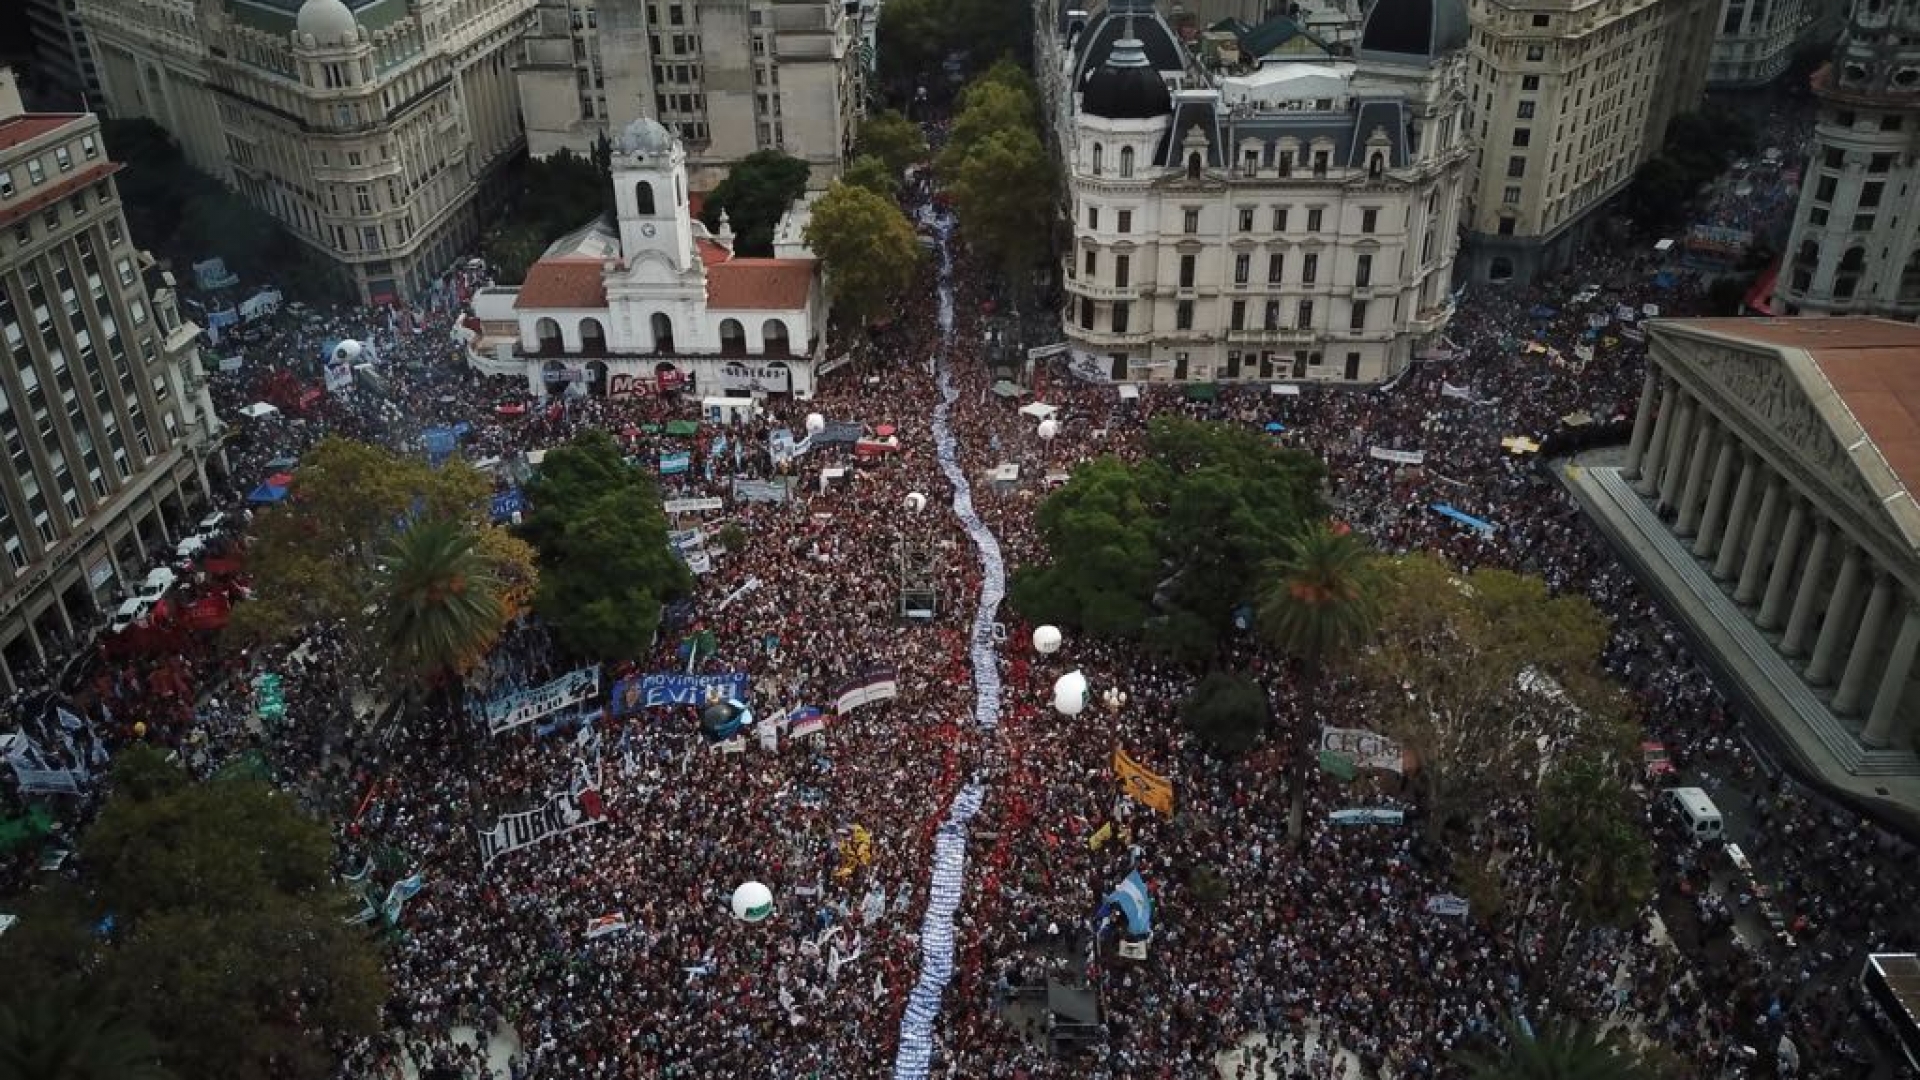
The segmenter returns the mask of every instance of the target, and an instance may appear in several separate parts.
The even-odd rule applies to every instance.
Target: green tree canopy
[[[1661,1073],[1646,1062],[1623,1041],[1570,1020],[1545,1024],[1542,1029],[1531,1035],[1514,1024],[1507,1025],[1505,1047],[1497,1051],[1466,1051],[1457,1056],[1468,1069],[1471,1080],[1663,1080]]]
[[[777,150],[761,150],[748,155],[732,166],[727,176],[706,199],[701,218],[710,230],[717,230],[721,213],[726,213],[735,236],[735,250],[740,256],[771,256],[774,228],[791,203],[805,192],[810,170],[806,162]]]
[[[1215,671],[1202,678],[1182,705],[1182,718],[1198,739],[1216,754],[1229,759],[1241,756],[1257,743],[1267,724],[1268,705],[1264,691],[1252,680],[1235,673]]]
[[[1644,829],[1641,802],[1621,772],[1632,759],[1608,758],[1590,751],[1552,765],[1542,784],[1536,806],[1537,834],[1548,853],[1567,870],[1555,878],[1569,890],[1575,916],[1619,927],[1630,927],[1655,887],[1651,842]]]
[[[845,186],[867,190],[888,200],[897,198],[900,183],[899,174],[878,157],[870,154],[862,154],[850,162],[837,183]]]
[[[1322,513],[1317,493],[1322,467],[1312,458],[1237,427],[1162,417],[1150,425],[1144,459],[1132,464],[1108,457],[1083,465],[1039,507],[1035,520],[1051,560],[1016,570],[1011,592],[1014,605],[1029,619],[1071,626],[1102,636],[1141,637],[1164,644],[1200,636],[1207,646],[1231,630],[1235,609],[1254,601],[1259,567],[1282,553],[1285,538]],[[1177,634],[1156,631],[1173,625],[1184,628]]]
[[[846,182],[835,183],[814,205],[806,233],[807,242],[825,265],[831,300],[837,313],[858,323],[870,322],[892,308],[912,284],[922,252],[915,233],[897,204],[884,196]]]
[[[296,469],[290,499],[257,515],[249,561],[254,596],[234,609],[227,635],[241,644],[281,641],[306,632],[316,624],[344,622],[352,639],[373,644],[367,608],[390,612],[389,595],[381,590],[397,582],[379,571],[380,559],[398,534],[422,523],[438,523],[465,536],[482,558],[489,579],[527,589],[535,573],[529,548],[511,542],[486,520],[485,507],[493,486],[486,476],[456,457],[436,470],[421,459],[398,456],[378,446],[329,436],[307,452]],[[504,601],[502,620],[513,616],[512,594],[495,594]]]
[[[1287,540],[1283,553],[1262,566],[1263,580],[1259,596],[1258,623],[1263,636],[1283,652],[1299,660],[1310,672],[1317,673],[1327,660],[1348,655],[1371,639],[1379,621],[1381,582],[1376,555],[1363,539],[1326,521],[1315,521]]]
[[[140,1058],[139,1029],[160,1037],[159,1058],[177,1076],[226,1080],[253,1080],[265,1076],[320,1080],[332,1076],[336,1042],[377,1032],[386,985],[380,956],[364,932],[344,923],[348,907],[329,875],[333,843],[325,826],[304,816],[290,798],[259,781],[235,777],[194,784],[153,750],[136,745],[116,759],[111,795],[81,841],[77,885],[41,891],[23,910],[21,924],[0,941],[0,962],[23,983],[88,995],[102,1002],[102,1017],[127,1026],[114,1040]],[[15,1015],[12,1024],[38,1023]]]
[[[1609,632],[1607,620],[1582,595],[1552,595],[1540,578],[1497,569],[1456,572],[1431,555],[1418,554],[1387,561],[1380,636],[1355,667],[1374,692],[1380,726],[1416,756],[1436,828],[1450,818],[1474,812],[1499,793],[1532,787],[1540,781],[1548,757],[1540,742],[1545,736],[1554,755],[1578,754],[1592,748],[1630,757],[1632,744],[1624,695],[1600,665]]]
[[[506,627],[508,608],[502,597],[504,586],[477,547],[475,533],[460,522],[441,519],[420,522],[393,537],[375,574],[376,594],[381,600],[382,637],[391,666],[411,681],[464,673],[488,652]]]
[[[485,257],[497,268],[500,280],[509,284],[522,282],[528,269],[554,240],[594,220],[596,216],[610,216],[614,208],[610,166],[610,146],[603,137],[588,157],[563,149],[544,159],[530,159],[519,166],[518,186],[512,198],[512,213],[482,241]]]
[[[856,142],[857,155],[877,157],[896,178],[908,167],[924,160],[928,153],[927,143],[919,126],[897,111],[887,110],[868,117],[861,123]],[[887,16],[883,8],[883,23]]]
[[[952,174],[949,190],[960,216],[960,231],[971,247],[1007,276],[1016,287],[1027,280],[1051,247],[1051,231],[1054,219],[1054,166],[1038,135],[1032,128],[1011,128],[992,133],[978,141]]]
[[[649,474],[626,464],[611,437],[596,429],[548,453],[527,495],[533,507],[525,532],[541,555],[542,570],[534,606],[564,647],[576,655],[607,661],[633,659],[645,649],[658,627],[662,604],[688,591],[691,575],[667,548],[667,525],[657,485]]]
[[[12,985],[0,997],[0,1080],[173,1080],[174,1075],[160,1064],[160,1046],[143,1024],[74,982],[30,986]]]
[[[956,114],[946,145],[941,154],[940,165],[943,173],[955,174],[983,143],[997,134],[1014,131],[1037,135],[1039,121],[1032,98],[1021,87],[1003,82],[979,82],[971,85],[965,93],[965,106]]]

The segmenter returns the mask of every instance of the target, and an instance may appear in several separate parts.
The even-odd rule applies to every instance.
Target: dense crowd
[[[1656,278],[1651,256],[1594,255],[1567,280],[1468,296],[1442,348],[1381,389],[1224,387],[1211,402],[1153,385],[1131,400],[1058,364],[1038,373],[1035,396],[1061,409],[1061,436],[1044,443],[1014,401],[994,396],[981,330],[992,278],[956,244],[915,291],[947,303],[907,306],[808,402],[769,398],[753,417],[671,436],[664,424],[695,412],[677,396],[532,402],[523,383],[473,375],[452,336],[455,305],[391,323],[385,314],[289,311],[224,343],[243,363],[214,382],[226,417],[285,372],[311,385],[326,343],[348,337],[375,345],[382,382],[246,424],[229,448],[236,514],[254,483],[328,433],[420,451],[425,428],[465,421],[467,457],[513,459],[596,428],[616,434],[641,468],[685,450],[692,466],[661,481],[666,499],[728,494],[734,477],[793,480],[785,502],[740,502],[674,522],[706,533],[713,567],[668,618],[652,654],[603,669],[600,681],[687,669],[684,642],[711,633],[699,671],[744,673],[756,712],[831,704],[842,683],[879,666],[896,670],[899,695],[834,717],[819,735],[715,747],[692,706],[525,726],[496,735],[456,701],[385,716],[328,627],[288,651],[191,659],[193,708],[149,737],[182,745],[202,772],[251,751],[338,827],[342,877],[373,861],[420,872],[425,885],[399,919],[387,1037],[347,1048],[346,1077],[399,1077],[403,1064],[486,1077],[485,1054],[453,1043],[453,1028],[512,1032],[514,1079],[890,1076],[901,1011],[916,976],[932,834],[961,782],[980,774],[992,785],[970,852],[957,975],[946,996],[935,1075],[963,1077],[1199,1077],[1255,1034],[1268,1036],[1228,1076],[1459,1076],[1453,1050],[1502,1035],[1508,1017],[1574,1013],[1666,1041],[1708,1076],[1733,1046],[1796,1042],[1803,1076],[1856,1076],[1840,1045],[1859,1038],[1847,987],[1864,945],[1912,940],[1915,892],[1896,872],[1908,848],[1756,763],[1735,717],[1670,621],[1590,528],[1538,455],[1511,453],[1506,435],[1571,446],[1631,419],[1645,366],[1637,328],[1650,304],[1671,315],[1698,310],[1697,283]],[[1752,852],[1796,918],[1795,950],[1742,930],[1742,898],[1710,888],[1712,857],[1667,834],[1654,809],[1665,898],[1633,931],[1560,933],[1548,918],[1458,919],[1428,913],[1426,899],[1453,890],[1445,855],[1425,844],[1412,789],[1388,776],[1346,783],[1287,767],[1323,723],[1366,727],[1366,703],[1342,683],[1305,696],[1287,668],[1243,638],[1218,659],[1259,679],[1277,709],[1274,730],[1251,759],[1228,766],[1192,746],[1174,716],[1195,675],[1120,644],[1077,639],[1043,659],[1007,612],[1002,727],[974,730],[967,647],[980,563],[952,513],[929,433],[938,356],[961,388],[952,423],[975,504],[1014,566],[1046,557],[1032,524],[1045,476],[1101,454],[1138,455],[1147,422],[1168,413],[1285,430],[1278,438],[1324,459],[1338,515],[1388,551],[1435,550],[1457,565],[1519,568],[1590,597],[1616,620],[1606,662],[1634,692],[1645,725],[1692,775],[1752,791],[1761,822]],[[1086,1058],[1057,1059],[1017,1000],[1049,975],[1091,984],[1108,1022],[1105,1048]],[[481,865],[475,834],[576,784],[590,775],[605,819]],[[1131,869],[1150,881],[1159,910],[1149,958],[1132,961],[1086,943],[1090,913]],[[517,627],[471,683],[474,701],[541,684],[573,667],[536,623]],[[767,452],[774,430],[804,433],[807,414],[897,429],[897,453],[818,448],[784,465]],[[1107,762],[1116,745],[1172,779],[1183,814],[1170,820],[1120,797]],[[904,624],[898,609],[902,545],[935,552],[942,610],[929,624]],[[1048,706],[1053,679],[1070,668],[1128,697],[1066,721]],[[246,680],[265,669],[285,677],[288,721],[253,721]],[[771,886],[780,914],[760,925],[732,919],[728,895],[748,879]],[[1359,799],[1408,811],[1404,826],[1338,827],[1328,814]],[[1556,868],[1526,847],[1510,858],[1507,884],[1549,895]],[[1422,451],[1419,469],[1374,459],[1372,447]],[[1478,531],[1429,508],[1443,502],[1497,527]],[[1305,784],[1301,837],[1288,836],[1294,784]],[[1018,485],[987,482],[1003,463],[1022,466]],[[1525,818],[1526,796],[1515,792],[1495,813]],[[925,222],[939,222],[922,189],[909,197]],[[712,541],[729,524],[745,539],[736,551]]]

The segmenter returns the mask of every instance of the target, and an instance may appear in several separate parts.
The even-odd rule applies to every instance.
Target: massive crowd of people
[[[633,675],[688,670],[684,641],[711,632],[699,672],[745,674],[758,715],[813,705],[831,714],[826,730],[764,749],[756,732],[716,747],[693,706],[660,707],[491,732],[472,709],[391,716],[355,677],[332,627],[285,651],[193,658],[192,709],[146,736],[180,744],[203,772],[250,751],[338,828],[342,877],[372,861],[419,871],[425,885],[400,914],[386,1037],[342,1048],[344,1077],[400,1077],[406,1066],[491,1077],[485,1053],[455,1044],[451,1030],[511,1031],[514,1079],[890,1076],[902,1009],[916,976],[933,831],[968,776],[988,778],[958,921],[960,957],[938,1029],[935,1075],[959,1077],[1199,1077],[1256,1034],[1268,1040],[1227,1067],[1229,1076],[1460,1076],[1454,1050],[1502,1035],[1508,1018],[1577,1014],[1665,1042],[1706,1077],[1738,1046],[1797,1045],[1802,1076],[1858,1076],[1844,1053],[1860,1040],[1848,987],[1864,945],[1912,940],[1915,907],[1905,846],[1784,778],[1757,769],[1738,720],[1671,622],[1606,547],[1537,455],[1512,453],[1502,436],[1569,442],[1630,418],[1644,373],[1643,305],[1685,315],[1702,299],[1692,279],[1656,279],[1652,255],[1591,254],[1568,280],[1467,295],[1441,348],[1384,388],[1223,386],[1210,402],[1150,384],[1131,400],[1056,363],[1037,372],[1033,391],[1064,419],[1050,444],[993,384],[980,330],[992,278],[954,243],[950,277],[929,264],[918,297],[948,291],[955,324],[945,333],[935,303],[908,304],[807,402],[768,398],[753,418],[669,435],[664,423],[697,415],[682,396],[532,401],[523,383],[474,375],[450,334],[457,306],[393,323],[384,313],[287,311],[222,343],[241,368],[214,377],[222,415],[231,416],[284,371],[311,385],[325,343],[348,336],[376,346],[382,382],[246,423],[228,450],[236,515],[254,483],[328,433],[420,452],[426,427],[466,421],[465,455],[511,459],[598,428],[619,436],[640,468],[685,450],[693,466],[661,481],[666,499],[722,495],[725,508],[674,521],[706,533],[712,568],[669,617],[652,654],[602,668],[602,689]],[[1616,618],[1607,663],[1633,691],[1644,723],[1690,774],[1753,790],[1761,820],[1751,851],[1796,918],[1795,950],[1742,931],[1742,898],[1710,888],[1712,857],[1658,830],[1664,895],[1698,899],[1650,909],[1638,929],[1549,939],[1546,920],[1430,914],[1426,899],[1454,890],[1446,860],[1413,826],[1332,825],[1353,792],[1332,777],[1285,766],[1320,724],[1367,727],[1365,704],[1342,686],[1303,696],[1286,666],[1245,638],[1220,659],[1260,680],[1276,709],[1274,730],[1249,760],[1230,765],[1204,755],[1173,717],[1195,674],[1117,643],[1075,639],[1050,658],[1033,655],[1017,613],[1005,613],[1003,722],[996,732],[974,730],[967,646],[981,566],[953,514],[929,438],[938,356],[961,389],[952,422],[975,504],[1014,565],[1047,557],[1032,524],[1045,475],[1102,454],[1136,455],[1152,417],[1176,413],[1265,428],[1326,461],[1337,513],[1387,552],[1434,550],[1461,566],[1510,566],[1587,596]],[[1015,1001],[1048,975],[1088,980],[1105,1013],[1104,1047],[1062,1059]],[[587,775],[604,818],[482,864],[475,833],[579,785]],[[1159,910],[1147,959],[1084,952],[1090,914],[1130,870],[1149,881]],[[475,682],[474,701],[541,684],[576,666],[532,623],[513,631]],[[767,452],[774,430],[803,434],[808,413],[897,431],[897,453],[817,448],[784,465]],[[1183,814],[1168,819],[1121,798],[1107,763],[1116,745],[1172,780]],[[941,611],[925,625],[900,618],[901,548],[934,552]],[[1048,705],[1054,678],[1073,667],[1128,699],[1067,720]],[[895,671],[898,696],[831,716],[838,687],[878,667]],[[252,722],[246,680],[265,669],[285,677],[287,719]],[[728,896],[748,879],[771,886],[779,915],[765,923],[735,921]],[[734,477],[793,480],[785,502],[727,498]],[[1524,882],[1558,873],[1537,850],[1513,852],[1509,876]],[[1420,811],[1403,787],[1368,778],[1380,802]],[[1294,783],[1306,784],[1302,841],[1287,836]],[[1371,447],[1422,451],[1422,468],[1374,459]],[[1477,531],[1429,509],[1442,502],[1498,527]],[[1003,462],[1022,466],[1018,484],[987,482]],[[731,551],[713,539],[730,524],[745,540]],[[1500,812],[1527,813],[1524,792]]]

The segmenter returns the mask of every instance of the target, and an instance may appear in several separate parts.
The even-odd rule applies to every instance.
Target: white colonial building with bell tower
[[[812,395],[816,366],[825,359],[827,311],[817,262],[803,246],[781,243],[778,258],[738,257],[724,215],[719,233],[710,233],[691,211],[684,148],[679,139],[650,117],[630,123],[613,143],[611,169],[616,198],[615,221],[597,220],[551,244],[518,289],[488,289],[476,298],[476,314],[484,321],[512,320],[519,329],[513,357],[523,362],[530,387],[539,395],[568,391],[620,398],[664,391],[687,391],[705,396]],[[796,236],[801,230],[792,210],[775,235]]]

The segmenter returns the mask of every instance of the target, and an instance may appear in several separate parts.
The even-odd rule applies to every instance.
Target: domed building
[[[806,249],[792,241],[804,231],[805,200],[798,202],[776,230],[776,258],[737,257],[724,213],[717,233],[703,226],[688,186],[686,149],[679,138],[651,117],[632,120],[611,139],[616,210],[613,221],[598,220],[550,245],[517,289],[487,289],[475,298],[475,314],[484,322],[513,324],[519,337],[511,348],[536,396],[571,393],[616,399],[676,391],[717,399],[789,394],[809,398],[827,354],[827,312],[818,263]]]
[[[535,0],[81,0],[78,13],[90,34],[108,107],[116,117],[148,117],[169,131],[195,166],[233,187],[338,269],[340,277],[364,303],[426,302],[438,280],[469,251],[506,193],[504,166],[525,144],[513,74],[520,36]]]
[[[1318,37],[1287,27],[1261,27],[1247,37],[1285,46],[1232,67],[1191,54],[1148,0],[1112,0],[1093,14],[1062,0],[1046,0],[1039,80],[1055,114],[1074,236],[1065,267],[1063,333],[1077,374],[1102,381],[1317,381],[1365,383],[1389,379],[1440,339],[1451,312],[1450,282],[1471,151],[1465,121],[1464,0],[1378,0],[1352,57],[1337,55]]]

